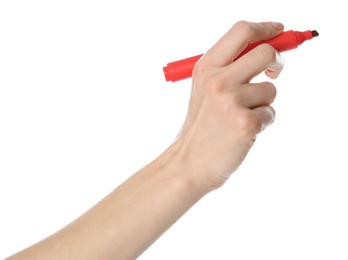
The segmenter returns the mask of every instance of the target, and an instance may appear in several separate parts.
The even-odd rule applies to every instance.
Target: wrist
[[[180,141],[176,141],[165,150],[155,161],[156,163],[168,173],[170,177],[175,179],[175,181],[180,182],[190,194],[198,199],[204,196],[211,191],[216,189],[218,185],[214,185],[205,177],[210,174],[208,174],[206,169],[201,169],[200,164],[198,161],[191,160],[184,151]]]

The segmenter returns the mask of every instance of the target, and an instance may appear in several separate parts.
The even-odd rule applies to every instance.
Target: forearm
[[[190,179],[177,158],[175,148],[171,147],[158,158],[135,174],[90,210],[78,219],[57,233],[46,239],[14,256],[9,259],[134,259],[147,248],[173,224],[194,204],[206,193],[199,189]]]
[[[268,82],[250,83],[251,79],[269,67],[268,76],[278,77],[283,65],[275,50],[270,45],[261,45],[231,64],[232,58],[237,56],[248,43],[272,38],[283,31],[283,25],[275,23],[250,23],[242,21],[238,23],[208,51],[195,67],[193,74],[193,89],[191,93],[190,106],[186,120],[176,142],[159,157],[134,175],[89,211],[64,229],[34,246],[16,255],[12,259],[135,259],[193,205],[208,192],[221,186],[240,165],[255,141],[257,135],[273,122],[275,113],[271,105],[277,92],[273,84]]]

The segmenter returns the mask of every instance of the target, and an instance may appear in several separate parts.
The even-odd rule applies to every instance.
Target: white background
[[[229,1],[225,0],[203,1],[178,0],[174,1],[80,1],[76,0],[46,1],[31,1],[1,0],[0,8],[0,258],[7,256],[53,233],[87,210],[133,173],[156,157],[173,141],[181,126],[185,116],[190,89],[190,79],[175,84],[166,83],[161,68],[168,62],[204,52],[238,20],[283,22],[287,29],[301,30],[316,29],[320,33],[319,37],[303,44],[299,49],[282,54],[287,63],[280,78],[274,82],[279,90],[274,106],[277,112],[276,122],[259,137],[255,146],[242,166],[221,189],[204,198],[150,248],[139,259],[348,259],[348,228],[347,101],[347,46],[345,1]],[[255,80],[265,80],[263,76]]]

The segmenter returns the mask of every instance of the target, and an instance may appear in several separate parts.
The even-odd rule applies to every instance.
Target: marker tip
[[[312,30],[314,31],[311,31],[312,35],[312,37],[316,37],[320,35],[319,34],[316,30]]]

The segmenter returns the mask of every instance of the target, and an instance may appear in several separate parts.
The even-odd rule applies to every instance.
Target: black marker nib
[[[316,37],[320,35],[319,34],[316,30],[312,30],[314,31],[311,31],[312,35],[312,37]]]

